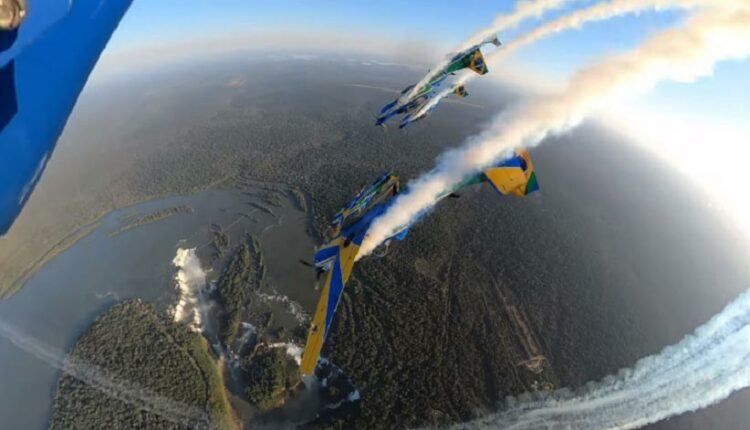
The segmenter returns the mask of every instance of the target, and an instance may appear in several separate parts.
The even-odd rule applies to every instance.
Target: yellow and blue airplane
[[[491,44],[497,47],[502,45],[495,34],[479,43],[454,55],[445,66],[429,74],[430,78],[426,83],[418,88],[413,85],[406,87],[401,93],[398,98],[382,108],[376,120],[376,125],[382,126],[391,118],[397,115],[413,113],[423,106],[426,100],[432,97],[437,89],[448,76],[464,69],[469,69],[482,76],[489,72],[481,49],[483,45]],[[403,128],[414,120],[403,122],[399,128]],[[453,92],[462,97],[467,95],[461,86],[463,93]],[[421,115],[418,119],[425,116]],[[436,107],[432,106],[430,110]]]
[[[307,341],[300,366],[300,375],[313,375],[345,286],[350,276],[363,241],[375,219],[386,212],[395,201],[393,197],[399,193],[398,178],[387,172],[363,191],[374,192],[359,212],[361,217],[344,217],[336,222],[337,229],[333,237],[323,246],[318,249],[315,255],[315,266],[321,275],[326,275],[318,304],[309,329]],[[525,196],[539,189],[534,167],[527,151],[518,151],[513,157],[489,167],[446,190],[438,196],[438,200],[448,197],[456,197],[456,192],[460,189],[487,181],[501,196],[511,195]],[[387,247],[392,240],[404,241],[410,229],[419,219],[394,230],[383,246]],[[361,202],[362,191],[353,201]],[[381,186],[385,183],[390,186]]]

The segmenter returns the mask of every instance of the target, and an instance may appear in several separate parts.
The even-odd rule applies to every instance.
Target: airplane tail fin
[[[480,75],[483,75],[489,72],[483,55],[481,50],[477,49],[472,56],[470,60],[469,69]]]
[[[496,34],[494,34],[486,39],[485,42],[486,43],[490,43],[497,47],[500,47],[502,44],[499,40]]]
[[[487,180],[500,194],[505,195],[511,194],[522,197],[539,190],[539,187],[534,167],[528,152],[524,150],[516,152],[515,156],[485,169],[484,174]]]

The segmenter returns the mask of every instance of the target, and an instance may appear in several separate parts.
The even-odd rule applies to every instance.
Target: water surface
[[[305,231],[308,215],[298,209],[287,196],[281,199],[282,207],[270,207],[272,215],[247,203],[264,204],[251,190],[242,191],[226,190],[211,190],[185,196],[177,196],[144,203],[112,212],[103,218],[97,229],[48,263],[33,275],[22,290],[10,298],[0,302],[0,322],[6,330],[14,330],[22,337],[36,342],[58,357],[63,357],[96,316],[117,301],[139,297],[166,310],[176,299],[172,261],[178,248],[199,248],[199,255],[209,254],[211,223],[221,225],[230,236],[232,245],[237,244],[248,233],[257,235],[261,241],[268,273],[269,287],[301,303],[307,312],[311,312],[314,301],[314,273],[298,264],[298,259],[311,259],[313,241]],[[0,336],[0,421],[5,429],[41,429],[47,427],[53,397],[60,371],[33,353],[16,345],[8,337]],[[179,213],[157,222],[132,229],[115,236],[110,235],[133,218],[180,205],[191,206],[193,213]]]

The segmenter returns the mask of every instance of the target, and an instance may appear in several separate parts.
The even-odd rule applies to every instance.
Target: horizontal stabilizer
[[[460,97],[464,98],[468,96],[469,94],[466,90],[464,85],[460,85],[454,89],[453,94]]]
[[[331,265],[331,264],[338,254],[338,246],[330,246],[319,249],[314,256],[314,263],[315,267],[320,268],[325,268]]]

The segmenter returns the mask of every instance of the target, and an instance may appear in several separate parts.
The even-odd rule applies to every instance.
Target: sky
[[[511,0],[474,0],[470,2],[425,0],[381,0],[376,2],[320,0],[136,0],[110,42],[99,69],[114,70],[124,65],[132,68],[139,56],[159,63],[172,56],[189,57],[242,45],[300,52],[314,50],[335,52],[348,51],[414,58],[415,63],[427,67],[478,30],[489,25],[497,15],[511,11],[516,3]],[[727,212],[750,233],[750,212],[750,198],[737,198],[741,188],[723,186],[729,183],[750,183],[750,173],[744,174],[744,160],[750,159],[750,101],[750,61],[719,63],[713,76],[691,84],[663,83],[651,93],[612,109],[603,116],[625,133],[635,137],[648,148],[700,183],[713,197],[706,204]],[[628,50],[655,33],[679,23],[685,16],[684,12],[651,12],[590,24],[580,30],[567,32],[542,41],[511,56],[496,75],[515,72],[534,81],[532,85],[549,86],[562,85],[577,69],[606,55]],[[727,154],[732,162],[726,165],[713,164],[707,169],[704,162],[707,147],[718,153]],[[509,40],[539,24],[535,19],[500,35],[501,40]],[[595,0],[573,0],[568,8],[549,14],[546,18],[552,18],[591,3]]]
[[[441,53],[454,47],[477,30],[488,25],[496,15],[512,11],[515,2],[510,0],[473,0],[469,2],[422,0],[399,1],[385,0],[376,2],[320,0],[275,0],[271,2],[248,0],[135,0],[108,47],[109,55],[154,47],[184,45],[187,51],[191,44],[203,41],[240,38],[246,35],[260,35],[253,43],[310,50],[310,40],[318,39],[322,49],[337,50],[339,43],[350,49],[360,40],[371,39],[365,49],[371,49],[380,41],[384,46],[405,41],[432,46],[435,51],[430,54],[437,60]],[[663,12],[624,17],[588,25],[582,30],[565,33],[543,41],[516,54],[509,61],[512,65],[533,70],[536,76],[555,82],[564,82],[578,67],[609,53],[619,52],[636,45],[650,35],[679,21],[684,16],[677,12]],[[750,93],[750,62],[721,64],[715,77],[691,85],[663,84],[648,99],[648,103],[665,110],[677,109],[693,116],[706,116],[743,125],[750,119],[750,106],[742,95]],[[537,22],[533,21],[500,35],[507,39],[534,26]],[[573,1],[567,9],[592,3],[591,0]],[[342,40],[347,38],[353,41],[349,46]],[[321,38],[320,34],[333,35],[328,39]],[[549,16],[566,13],[564,9]]]

